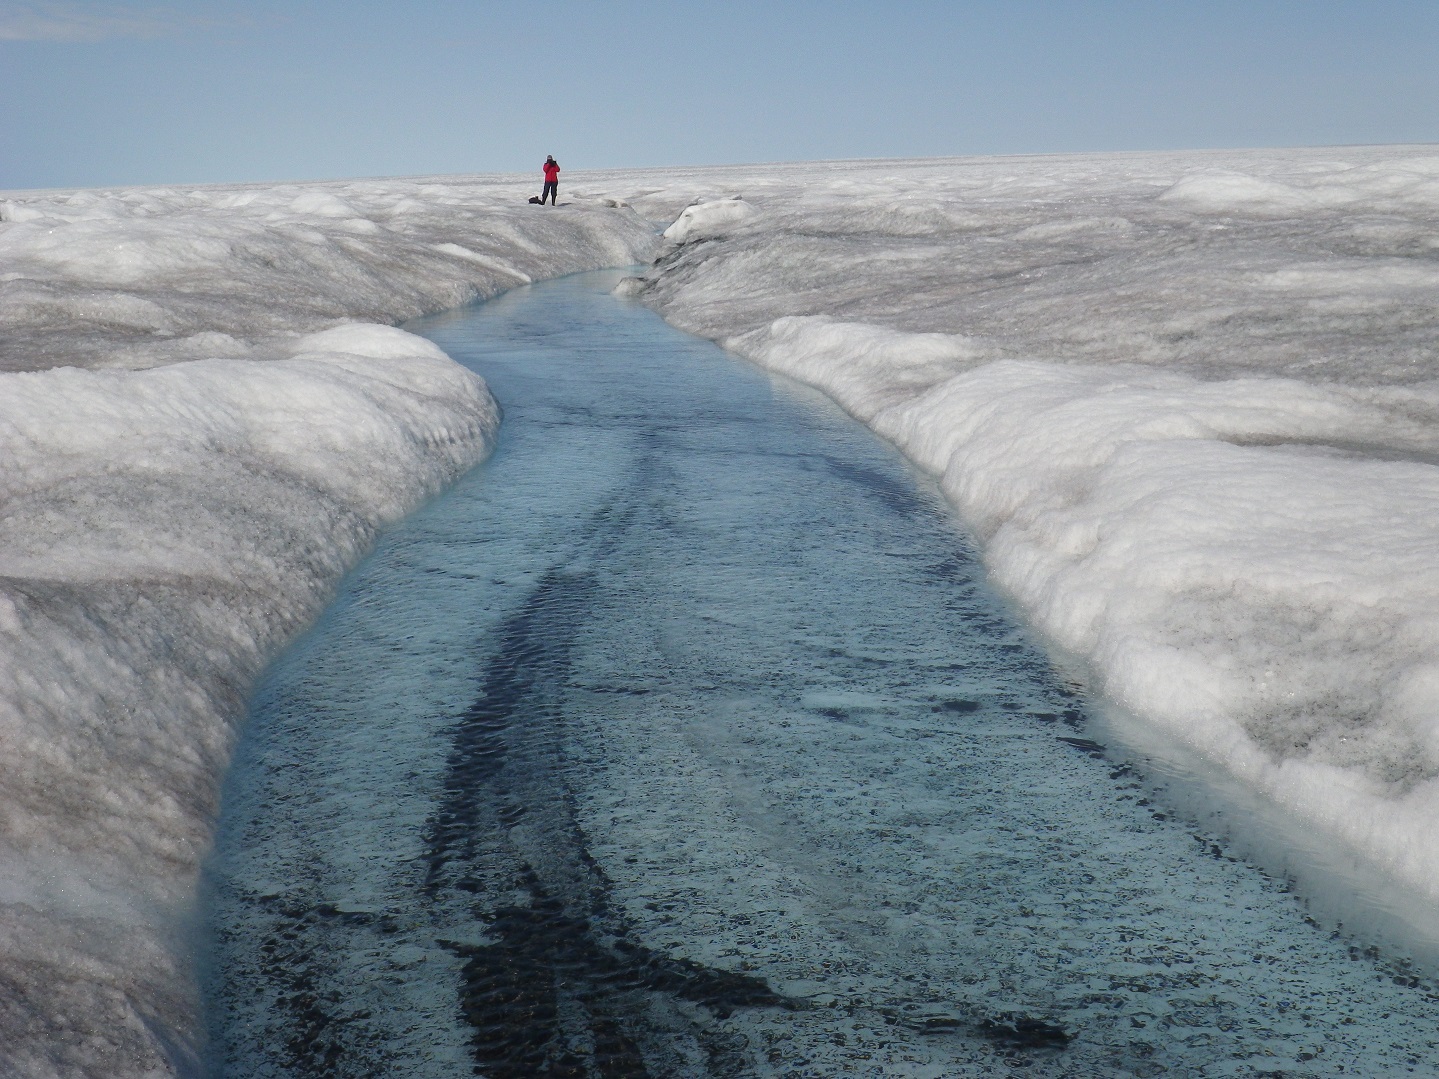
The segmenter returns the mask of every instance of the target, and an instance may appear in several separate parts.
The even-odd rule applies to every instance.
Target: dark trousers
[[[546,181],[543,186],[543,190],[540,202],[543,205],[548,197],[553,205],[557,205],[557,195],[558,185],[556,181]]]

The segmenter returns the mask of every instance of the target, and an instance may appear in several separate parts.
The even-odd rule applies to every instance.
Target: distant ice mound
[[[1358,197],[1355,191],[1337,186],[1325,186],[1306,189],[1244,173],[1225,170],[1208,170],[1182,177],[1160,196],[1161,201],[1181,203],[1191,210],[1216,214],[1241,213],[1284,216],[1351,204]]]
[[[739,197],[729,199],[697,203],[684,209],[679,216],[663,233],[663,239],[673,243],[680,244],[725,234],[734,226],[750,220],[757,212],[753,206]]]

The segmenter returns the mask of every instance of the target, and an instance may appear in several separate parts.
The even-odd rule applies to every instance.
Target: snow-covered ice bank
[[[195,1070],[199,1037],[185,921],[215,811],[217,787],[250,683],[266,659],[317,611],[340,574],[365,551],[379,526],[404,514],[487,453],[499,412],[484,383],[423,340],[383,324],[492,294],[533,279],[647,258],[655,230],[630,210],[580,197],[545,213],[522,203],[530,184],[445,180],[15,194],[0,198],[0,675],[0,1060],[0,1073],[18,1076],[155,1076]]]
[[[1439,512],[1439,159],[1433,148],[1384,147],[1256,152],[1122,155],[788,166],[653,176],[647,189],[614,187],[647,213],[681,215],[655,268],[626,286],[677,325],[821,388],[935,474],[984,542],[989,568],[1061,649],[1086,659],[1112,700],[1216,764],[1330,844],[1338,840],[1403,884],[1439,901]]]

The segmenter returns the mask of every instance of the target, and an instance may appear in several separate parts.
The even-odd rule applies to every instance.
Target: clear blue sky
[[[174,4],[0,1],[0,189],[536,170],[545,153],[555,153],[571,176],[587,168],[865,157],[1439,141],[1439,0],[733,0],[729,3],[647,0],[310,0],[193,0]]]

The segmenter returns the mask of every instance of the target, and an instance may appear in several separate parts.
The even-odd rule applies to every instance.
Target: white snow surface
[[[0,1073],[9,1076],[158,1076],[196,1072],[201,1044],[187,927],[224,770],[251,682],[268,658],[318,612],[341,574],[367,550],[377,529],[413,508],[487,454],[500,414],[484,383],[425,340],[384,324],[461,304],[537,278],[646,259],[656,230],[632,210],[577,196],[545,210],[524,203],[534,185],[491,177],[293,185],[18,193],[0,196],[0,678]]]
[[[645,301],[677,325],[824,391],[934,475],[983,543],[989,569],[1066,659],[1081,658],[1110,700],[1297,822],[1319,845],[1348,850],[1397,888],[1439,902],[1439,295],[1439,147],[1368,147],[775,166],[649,177],[645,188],[614,189],[643,212],[698,212],[740,196],[752,211],[718,229],[694,231],[680,214],[657,266],[616,291]]]

